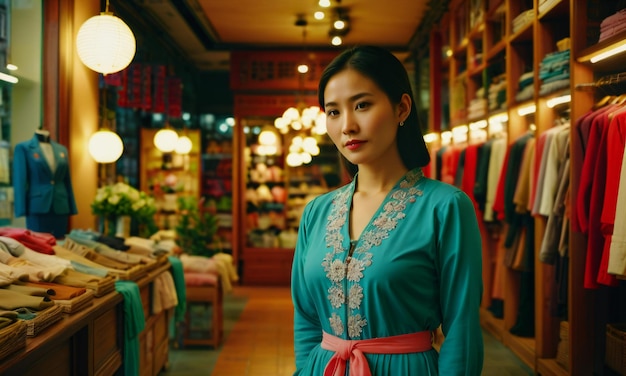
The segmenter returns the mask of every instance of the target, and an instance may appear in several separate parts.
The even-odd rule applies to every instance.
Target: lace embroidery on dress
[[[367,324],[367,318],[362,316],[358,311],[361,305],[363,297],[363,288],[359,283],[364,275],[365,269],[371,265],[373,255],[370,251],[372,247],[380,245],[384,239],[388,238],[389,234],[406,215],[407,204],[415,202],[416,197],[422,195],[422,191],[415,187],[415,183],[423,177],[422,169],[414,169],[406,174],[404,178],[397,187],[393,190],[384,204],[383,209],[361,235],[347,268],[346,263],[342,255],[344,251],[343,245],[344,239],[341,230],[348,220],[349,208],[348,202],[352,193],[351,184],[339,190],[333,201],[327,224],[326,246],[332,250],[324,256],[322,264],[328,278],[331,282],[327,297],[334,310],[329,320],[334,335],[341,336],[347,328],[349,338],[359,338],[363,329]],[[345,304],[348,309],[347,325],[342,321],[341,309],[346,309]]]

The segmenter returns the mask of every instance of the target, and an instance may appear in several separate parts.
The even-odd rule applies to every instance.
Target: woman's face
[[[384,166],[390,162],[395,162],[395,158],[399,159],[396,137],[398,124],[408,116],[408,112],[402,110],[405,106],[405,97],[400,106],[393,105],[387,96],[372,80],[353,69],[345,69],[334,75],[328,82],[324,91],[327,133],[339,150],[351,163],[359,165],[372,164],[378,164]]]

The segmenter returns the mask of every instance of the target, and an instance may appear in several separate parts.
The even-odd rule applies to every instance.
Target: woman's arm
[[[440,268],[440,298],[442,313],[442,329],[445,339],[440,351],[439,364],[439,374],[444,375],[481,375],[483,363],[483,341],[479,318],[479,312],[482,293],[482,244],[476,214],[470,199],[463,192],[459,191],[450,196],[438,210],[437,218],[440,220],[437,237],[438,245],[438,260]]]

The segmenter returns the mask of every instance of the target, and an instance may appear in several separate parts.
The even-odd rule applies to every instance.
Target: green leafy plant
[[[198,199],[194,197],[178,197],[179,217],[178,222],[175,228],[177,236],[177,242],[183,251],[189,254],[211,257],[220,250],[214,246],[214,238],[217,232],[218,226],[218,218],[205,209],[203,200]]]

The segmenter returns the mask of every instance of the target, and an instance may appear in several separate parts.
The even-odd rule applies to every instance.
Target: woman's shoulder
[[[470,199],[464,191],[458,187],[442,181],[426,177],[423,177],[418,185],[422,191],[424,196],[426,196],[430,199],[434,199],[438,201],[456,201],[460,200],[465,201],[470,201]]]

